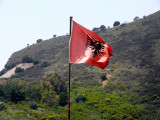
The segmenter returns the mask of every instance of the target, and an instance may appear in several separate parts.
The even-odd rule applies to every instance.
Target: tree
[[[53,38],[56,38],[56,35],[54,33]]]
[[[6,63],[5,68],[8,70],[14,68],[16,65],[14,62],[13,64],[7,65]]]
[[[140,19],[137,15],[134,19],[134,21],[139,20]]]
[[[100,78],[102,81],[106,80],[107,78],[106,77],[106,73],[101,73]]]
[[[25,55],[22,59],[22,63],[33,63],[33,59],[27,55]]]
[[[0,76],[6,73],[6,70],[4,68],[1,72],[0,70]]]
[[[65,81],[61,79],[61,76],[57,73],[53,73],[55,74],[47,74],[44,78],[43,77],[44,81],[49,81],[52,86],[54,87],[54,92],[55,90],[57,94],[60,94],[62,92],[66,92],[67,90],[65,85]]]
[[[25,70],[19,67],[17,67],[15,71],[15,73],[25,72],[23,71]]]
[[[35,102],[31,102],[30,104],[30,108],[35,110],[39,107],[38,106]]]
[[[0,111],[7,109],[7,108],[4,102],[0,102]]]
[[[119,26],[124,27],[126,26],[126,23],[124,23]]]
[[[4,86],[0,85],[0,97],[4,97],[4,93],[2,87]]]
[[[115,26],[119,26],[120,24],[120,22],[119,21],[115,21],[113,25],[115,28]]]
[[[7,80],[7,81],[3,86],[3,90],[2,88],[5,100],[7,100],[17,103],[18,101],[22,101],[25,100],[26,95],[25,92],[26,82],[22,80],[10,79],[11,80]]]
[[[146,19],[146,16],[144,14],[143,18]]]
[[[60,100],[59,101],[59,105],[64,106],[68,103],[68,96],[67,92],[62,92],[59,94]]]
[[[100,31],[100,28],[93,28],[92,30],[93,32],[97,32]]]
[[[37,42],[38,43],[42,42],[43,40],[42,39],[38,39]]]
[[[17,103],[19,101],[23,101],[25,99],[25,95],[23,91],[21,89],[17,88],[16,88],[12,90],[11,93],[10,98],[11,96],[11,101]]]
[[[85,96],[80,94],[80,95],[77,96],[75,100],[77,103],[80,102],[85,102],[87,100]]]
[[[40,62],[37,60],[33,60],[33,64],[36,65]]]
[[[49,65],[50,64],[46,61],[44,61],[41,65],[41,67],[48,67]]]
[[[42,97],[42,99],[41,99],[43,103],[47,103],[48,105],[52,105],[58,102],[59,98],[59,97],[54,90],[54,87],[47,81],[43,81],[43,85],[41,89]]]
[[[101,31],[105,31],[106,29],[107,28],[103,25],[101,25],[100,28]]]
[[[36,101],[37,102],[41,101],[42,96],[41,95],[41,86],[40,82],[34,81],[36,82],[30,82],[26,85],[25,89],[25,93],[27,98],[27,100]]]

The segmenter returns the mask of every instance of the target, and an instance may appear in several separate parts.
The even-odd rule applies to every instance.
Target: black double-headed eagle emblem
[[[93,55],[94,58],[98,56],[103,56],[104,50],[104,43],[101,42],[93,39],[88,35],[87,36],[87,40],[86,49],[87,47],[91,48]]]

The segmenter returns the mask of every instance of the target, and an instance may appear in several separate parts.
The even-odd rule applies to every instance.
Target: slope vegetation
[[[123,24],[119,26],[115,27],[99,33],[99,34],[106,42],[112,46],[114,55],[110,58],[110,65],[107,67],[112,69],[108,73],[113,76],[108,80],[115,81],[119,81],[123,82],[129,86],[133,86],[131,91],[139,92],[139,90],[141,94],[147,93],[148,94],[153,94],[159,92],[156,90],[160,87],[159,83],[159,79],[160,75],[158,73],[160,69],[160,47],[159,49],[160,41],[160,11],[144,18],[127,24]],[[17,64],[21,63],[23,56],[27,55],[31,57],[40,61],[41,62],[37,65],[28,69],[22,73],[20,73],[14,77],[22,78],[29,81],[36,80],[40,80],[43,75],[56,72],[60,73],[63,79],[67,81],[68,79],[68,52],[69,36],[62,36],[60,37],[54,38],[47,40],[43,41],[40,43],[32,45],[14,53],[12,55],[6,65]],[[107,72],[108,71],[103,71],[96,67],[91,67],[87,65],[82,64],[78,65],[73,64],[71,73],[72,81],[75,82],[80,82],[95,85],[99,85],[102,83],[99,79],[99,75],[103,72]],[[41,67],[41,65],[45,61],[49,62],[49,67]]]
[[[134,119],[145,120],[159,120],[160,118],[160,74],[159,75],[160,67],[160,15],[160,10],[158,12],[139,20],[127,24],[123,24],[119,26],[99,32],[99,34],[106,42],[112,46],[113,50],[113,55],[110,60],[110,63],[107,69],[103,70],[83,64],[75,65],[77,64],[72,64],[71,69],[71,82],[72,80],[71,89],[71,119],[88,120],[98,119],[109,120],[123,120],[121,119],[130,120]],[[31,119],[35,120],[40,119],[48,119],[67,120],[67,90],[68,70],[68,52],[69,36],[62,36],[60,37],[54,38],[32,45],[14,53],[12,55],[6,65],[6,71],[23,62],[23,59],[26,55],[30,57],[28,61],[38,60],[38,63],[22,72],[19,73],[6,80],[0,80],[0,101],[6,101],[6,103],[0,102],[2,111],[0,111],[0,119]],[[104,75],[107,79],[103,79],[108,83],[102,87],[102,83],[100,75]],[[36,106],[36,103],[38,108],[33,110],[32,105]],[[31,104],[32,101],[37,102]]]

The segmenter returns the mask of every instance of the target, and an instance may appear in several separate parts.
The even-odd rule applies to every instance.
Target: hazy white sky
[[[45,40],[51,38],[55,34],[59,36],[64,35],[69,32],[69,17],[72,16],[75,21],[87,28],[91,30],[92,28],[101,26],[102,25],[109,26],[113,26],[114,21],[119,21],[122,23],[127,22],[131,22],[135,16],[139,16],[141,19],[144,15],[148,15],[160,10],[160,0],[101,0],[44,0],[0,0],[0,70],[2,70],[7,61],[13,52],[15,52],[27,46],[27,44],[31,44],[36,43],[36,39],[41,39]]]

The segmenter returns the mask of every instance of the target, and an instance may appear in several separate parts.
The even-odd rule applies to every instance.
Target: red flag
[[[106,44],[102,38],[97,34],[85,28],[79,24],[74,21],[73,20],[72,27],[72,33],[70,42],[69,53],[69,63],[85,63],[92,66],[97,66],[102,69],[105,69],[109,62],[109,57],[113,55],[112,53],[112,49],[110,45]]]

